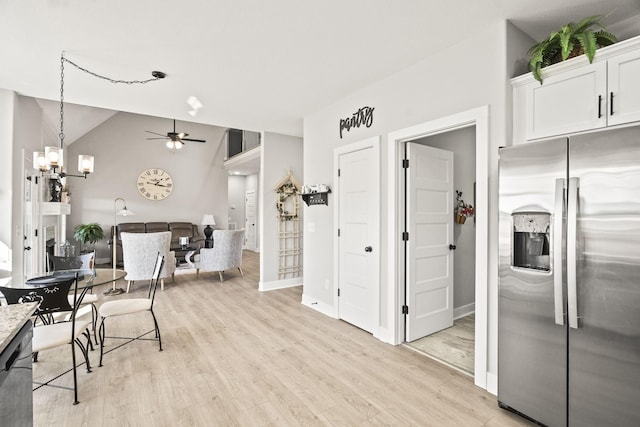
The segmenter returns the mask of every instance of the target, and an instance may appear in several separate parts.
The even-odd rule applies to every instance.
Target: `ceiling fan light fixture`
[[[176,140],[175,145],[176,150],[180,150],[183,146],[184,145],[181,141],[177,141]]]
[[[173,150],[174,148],[174,142],[171,140],[167,140],[166,145],[167,148]]]

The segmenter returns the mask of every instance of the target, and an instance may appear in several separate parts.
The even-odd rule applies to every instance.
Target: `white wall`
[[[3,184],[0,187],[0,269],[12,270],[12,245],[14,240],[12,230],[12,195],[14,191],[12,183],[13,158],[14,144],[12,144],[14,128],[14,114],[15,94],[11,91],[0,89],[0,150],[5,154],[0,157],[0,180]]]
[[[75,173],[78,154],[89,154],[95,156],[95,172],[86,179],[76,178],[67,178],[71,191],[71,212],[67,225],[67,239],[72,243],[73,230],[76,225],[89,222],[96,222],[102,225],[107,235],[114,222],[114,200],[119,197],[124,198],[128,208],[134,212],[135,216],[117,218],[118,222],[183,221],[196,223],[202,233],[201,219],[204,213],[213,213],[218,228],[227,228],[228,220],[227,195],[228,191],[227,174],[223,167],[224,148],[223,143],[224,128],[177,121],[177,130],[189,133],[191,137],[206,140],[205,144],[190,142],[174,154],[167,149],[163,140],[146,140],[150,135],[145,130],[163,133],[173,129],[172,120],[141,115],[119,112],[72,144],[67,150],[67,162],[70,173]],[[136,183],[138,175],[147,168],[162,168],[172,176],[174,185],[172,194],[162,201],[149,201],[138,193]],[[110,259],[106,238],[96,245],[98,259]],[[118,210],[123,205],[118,201]]]
[[[302,184],[303,170],[302,166],[303,154],[302,138],[272,133],[264,132],[262,144],[260,205],[262,210],[262,229],[260,247],[260,289],[277,287],[280,280],[278,274],[279,257],[278,252],[279,248],[278,225],[276,205],[277,198],[274,186],[291,171],[292,175]]]
[[[472,38],[364,89],[359,90],[322,110],[304,117],[304,182],[333,183],[332,153],[335,148],[376,135],[381,137],[382,153],[388,152],[387,133],[483,106],[488,104],[490,141],[488,166],[489,174],[489,224],[488,261],[489,313],[497,314],[497,268],[490,267],[497,264],[497,155],[498,147],[507,143],[506,130],[510,112],[507,108],[507,100],[510,95],[506,47],[507,23],[488,28]],[[304,244],[304,261],[305,267],[303,300],[319,302],[313,307],[319,310],[334,306],[335,286],[333,279],[333,241],[335,234],[332,211],[308,210],[305,214],[304,223],[315,223],[315,233],[306,233]],[[372,127],[353,128],[340,139],[338,133],[339,119],[348,117],[363,106],[375,107]],[[497,373],[497,318],[489,315],[487,369],[492,376],[488,389],[494,391],[494,380]],[[382,214],[381,298],[388,294],[388,289],[399,285],[386,282],[388,265],[395,262],[395,255],[384,249],[391,246],[386,240],[388,227],[395,225],[385,223]],[[379,327],[389,328],[394,319],[382,309]],[[388,212],[388,195],[383,184],[381,195],[381,213]],[[381,179],[384,183],[391,179],[384,160],[381,165],[371,165],[381,168]],[[331,286],[326,290],[324,284],[327,279]]]
[[[31,168],[33,151],[42,150],[45,145],[58,145],[57,141],[43,140],[41,131],[42,113],[40,108],[33,98],[19,96],[9,91],[2,91],[0,120],[7,139],[3,140],[3,144],[8,143],[7,152],[11,154],[3,158],[2,162],[6,164],[7,170],[2,172],[3,182],[0,198],[2,202],[2,218],[0,228],[0,241],[5,242],[12,250],[12,271],[22,272],[23,254],[23,196],[23,172],[26,168],[29,174],[38,174]]]
[[[463,192],[462,199],[467,203],[476,206],[474,195],[474,183],[476,175],[475,162],[475,131],[475,127],[468,127],[415,140],[414,142],[453,152],[454,158],[454,180],[455,190]],[[475,234],[476,229],[474,217],[469,217],[464,224],[454,224],[454,240],[456,247],[454,254],[454,310],[463,308],[475,304],[475,247],[476,243]]]

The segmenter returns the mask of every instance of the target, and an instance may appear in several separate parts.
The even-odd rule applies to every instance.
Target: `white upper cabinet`
[[[606,63],[595,63],[544,79],[544,85],[536,81],[526,92],[526,102],[528,110],[526,124],[526,140],[577,132],[587,129],[593,129],[606,126],[605,102],[606,92]]]
[[[608,84],[609,95],[608,102],[608,124],[613,125],[622,124],[636,121],[640,121],[640,47],[637,51],[631,52],[611,58],[608,62],[609,75]]]
[[[640,36],[597,51],[595,59],[592,64],[583,56],[543,69],[543,84],[537,81],[529,74],[512,79],[514,108],[513,123],[513,144],[539,139],[587,131],[605,127],[640,121]]]

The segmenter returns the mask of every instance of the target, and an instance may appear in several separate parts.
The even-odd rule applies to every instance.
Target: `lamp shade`
[[[201,223],[203,225],[214,225],[216,224],[214,218],[215,217],[211,214],[204,214]]]
[[[48,166],[46,156],[44,152],[34,152],[33,155],[33,168],[44,172],[45,171],[49,169],[49,164]]]
[[[58,147],[52,146],[45,146],[45,154],[48,164],[55,167],[59,167],[63,166],[63,149]]]
[[[131,216],[136,214],[132,211],[127,209],[126,205],[125,207],[116,213],[117,216]]]
[[[94,157],[89,155],[79,155],[78,158],[78,171],[81,173],[85,174],[92,173],[94,170]]]

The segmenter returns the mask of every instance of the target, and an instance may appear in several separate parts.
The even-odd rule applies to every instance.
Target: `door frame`
[[[404,315],[401,308],[405,298],[404,273],[405,259],[402,238],[404,227],[404,175],[401,165],[403,157],[402,143],[415,139],[434,135],[470,126],[476,126],[476,241],[475,290],[475,342],[474,383],[485,390],[494,389],[493,385],[487,388],[488,354],[488,310],[489,302],[488,283],[489,261],[488,248],[488,227],[489,205],[488,185],[489,179],[489,107],[485,105],[477,108],[388,133],[387,142],[387,169],[389,178],[387,182],[388,203],[386,228],[389,248],[387,263],[388,267],[386,280],[390,284],[387,288],[388,293],[383,300],[387,303],[388,324],[383,341],[399,344],[404,341]],[[494,308],[497,303],[497,296],[493,296],[491,304]]]
[[[372,196],[378,198],[378,205],[380,205],[380,192],[381,188],[380,175],[380,136],[375,136],[334,149],[333,168],[335,174],[334,185],[334,190],[336,195],[334,205],[333,219],[337,230],[339,223],[340,202],[339,198],[340,190],[340,181],[337,176],[340,156],[345,154],[370,148],[373,150],[373,162],[372,169],[375,175],[375,183],[373,183]],[[380,283],[382,278],[380,266],[382,248],[380,244],[381,238],[381,231],[379,231],[376,241],[371,242],[372,246],[377,249],[372,254],[375,258],[374,265],[378,265],[378,280],[374,287],[374,306],[378,308],[375,317],[375,321],[371,332],[375,337],[379,337],[380,333],[380,322],[381,318],[380,313],[380,300],[381,296],[380,289]],[[336,293],[339,288],[340,280],[339,268],[340,264],[339,248],[340,242],[336,232],[333,241],[334,266],[333,271],[333,279],[336,286]],[[333,310],[336,318],[339,318],[339,297],[333,298]],[[381,223],[381,212],[377,210],[375,221],[377,221],[379,230]]]

